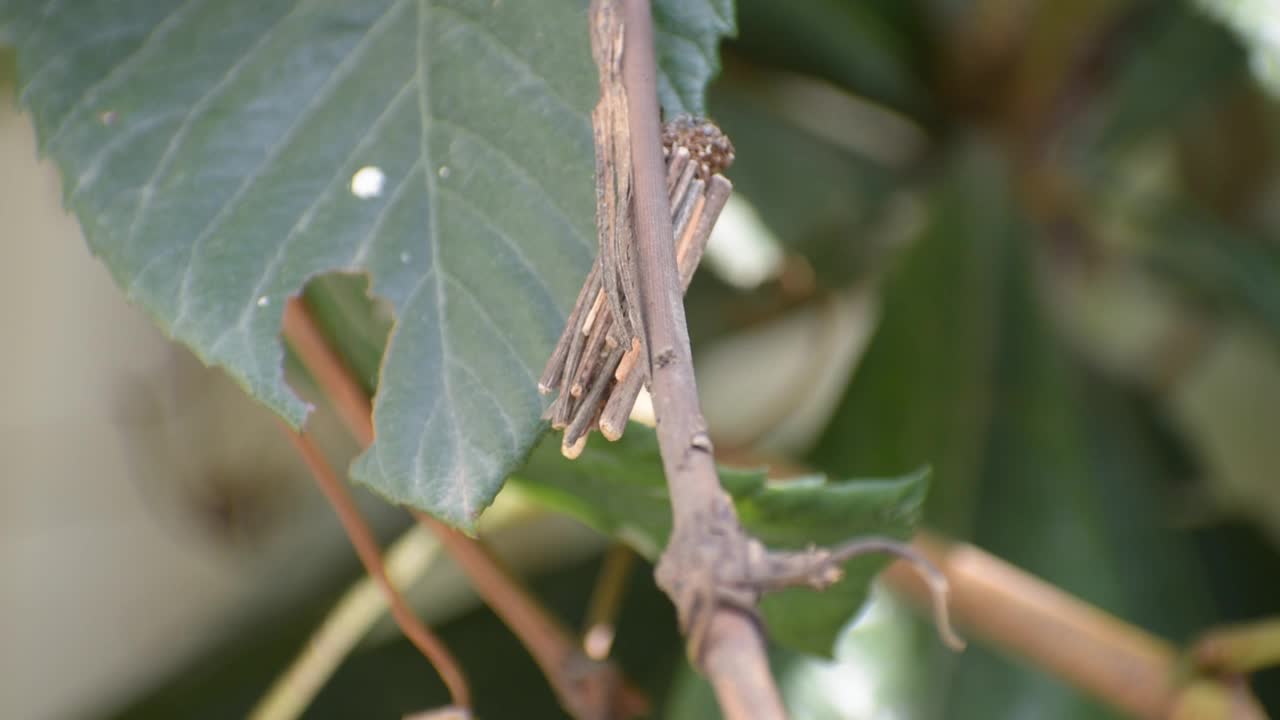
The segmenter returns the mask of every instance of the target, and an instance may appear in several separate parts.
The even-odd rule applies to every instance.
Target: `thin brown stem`
[[[676,525],[696,519],[715,498],[725,498],[718,481],[712,456],[707,445],[705,425],[697,399],[687,327],[684,316],[670,212],[665,184],[665,165],[662,155],[655,78],[652,19],[648,0],[624,0],[627,44],[623,76],[629,102],[634,178],[634,221],[638,251],[638,268],[646,344],[649,353],[650,381],[658,424],[658,434],[672,495]]]
[[[373,443],[372,407],[369,395],[338,353],[329,343],[303,300],[295,297],[285,305],[283,321],[283,336],[336,411],[348,430],[363,449]]]
[[[659,566],[658,580],[675,602],[689,636],[694,661],[708,676],[728,718],[783,718],[786,714],[766,660],[762,631],[749,609],[737,608],[704,591],[715,584],[707,575],[725,556],[716,549],[734,552],[747,547],[731,502],[719,484],[710,443],[698,402],[671,221],[659,124],[652,15],[648,0],[624,0],[625,48],[622,73],[629,109],[637,270],[641,313],[659,443],[673,508],[673,534]],[[726,545],[708,545],[709,533],[726,539]],[[701,617],[693,617],[699,605],[703,608]]]
[[[609,714],[575,714],[575,717],[597,720],[635,716],[647,705],[643,696],[626,684],[611,664],[593,663],[578,647],[575,637],[566,629],[556,630],[556,622],[516,580],[505,571],[483,545],[418,512],[414,515],[435,534],[449,554],[475,584],[478,595],[506,621],[515,618],[520,622],[507,624],[534,657],[548,661],[539,663],[568,709],[607,707]],[[362,447],[368,447],[374,438],[369,395],[322,333],[304,302],[295,298],[285,307],[284,337]],[[339,505],[341,496],[330,496],[340,516],[355,509],[353,505]],[[362,543],[348,530],[359,552]],[[337,482],[339,492],[346,494],[345,486]],[[599,695],[603,687],[609,693],[602,699]],[[564,662],[551,662],[555,658],[569,658]],[[372,537],[364,525],[367,540]]]
[[[388,610],[386,595],[373,577],[367,574],[352,585],[333,606],[311,634],[304,647],[289,665],[276,679],[247,716],[249,720],[295,720],[300,717],[351,652]],[[408,586],[422,576],[441,549],[441,545],[422,527],[414,526],[399,537],[383,556],[384,566],[392,584],[398,587]]]
[[[628,686],[614,666],[588,658],[578,647],[572,633],[541,606],[530,592],[520,585],[501,562],[483,543],[474,541],[425,513],[413,510],[414,517],[437,536],[451,556],[458,562],[479,594],[484,597],[501,595],[504,601],[490,606],[522,641],[551,684],[562,704],[574,717],[595,720],[632,717],[647,712],[648,702],[638,691]]]
[[[558,639],[569,634],[539,606],[527,590],[516,584],[510,572],[483,543],[475,541],[424,512],[412,510],[413,517],[436,536],[453,559],[459,562],[477,592],[483,596],[501,592],[508,600],[494,609],[510,627],[518,628],[536,662],[543,668],[553,670],[566,661],[571,643],[561,643]]]
[[[378,584],[386,597],[392,616],[404,634],[433,665],[448,688],[455,707],[467,708],[471,706],[470,690],[460,666],[444,644],[422,624],[405,602],[386,574],[377,543],[344,484],[339,478],[309,435],[297,432],[282,424],[282,427],[338,515],[341,523],[367,572]]]

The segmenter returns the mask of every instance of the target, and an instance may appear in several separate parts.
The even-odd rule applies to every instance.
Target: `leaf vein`
[[[447,281],[451,281],[471,302],[483,320],[493,333],[496,338],[504,345],[512,357],[517,359],[517,363],[530,379],[532,387],[536,386],[538,379],[533,370],[524,360],[519,353],[511,343],[506,333],[504,333],[480,300],[478,296],[455,276],[445,276]]]
[[[517,453],[519,449],[519,441],[512,416],[502,404],[492,388],[482,381],[469,366],[452,358],[447,364],[458,369],[472,381],[488,399],[493,406],[496,412],[503,420],[513,453]]]
[[[123,244],[126,252],[134,243],[141,225],[149,208],[156,184],[171,162],[174,154],[184,141],[194,120],[202,114],[209,103],[226,85],[232,81],[270,37],[271,30],[298,8],[305,0],[298,0],[293,9],[276,20],[272,26],[266,29],[252,47],[235,61],[218,81],[190,107],[168,144],[151,175],[141,188],[127,235]],[[192,258],[196,249],[193,242]],[[177,326],[177,320],[172,326]]]
[[[554,98],[571,117],[582,118],[582,112],[557,91],[548,78],[535,69],[529,61],[515,52],[499,37],[490,30],[479,20],[459,11],[455,8],[436,5],[436,9],[453,15],[460,20],[462,25],[471,29],[486,40],[517,66],[524,70],[528,78],[538,81],[546,90],[548,96]]]
[[[430,3],[426,0],[418,0],[418,29],[416,50],[418,97],[421,121],[420,136],[420,155],[428,208],[428,232],[433,268],[440,273],[444,272],[440,247],[438,207],[429,143],[430,123],[432,116],[429,95],[429,78],[426,57],[426,35],[429,30],[428,15]],[[457,484],[463,512],[469,519],[475,512],[471,502],[470,479],[462,468],[462,439],[455,423],[446,423],[448,437],[453,454]],[[437,327],[443,364],[451,354],[445,329],[446,319],[446,298],[441,281],[434,282]],[[448,372],[442,367],[441,378],[445,402],[451,407],[455,405]],[[414,481],[420,485],[426,480],[417,476]]]
[[[227,327],[213,343],[214,353],[228,335],[233,332],[245,333],[247,329],[248,320],[258,306],[256,300],[275,276],[289,249],[324,200],[329,196],[344,176],[344,171],[360,153],[367,149],[370,141],[377,137],[377,132],[383,122],[390,117],[402,98],[408,98],[412,83],[407,82],[374,121],[364,136],[357,142],[323,190],[318,193],[312,203],[300,214],[288,233],[279,245],[276,253],[264,268],[253,290],[249,294],[236,323]],[[374,221],[379,223],[385,215],[385,204]],[[416,171],[412,167],[406,175],[410,176]]]
[[[177,25],[184,15],[203,0],[189,0],[161,19],[132,52],[122,58],[95,83],[85,90],[78,101],[69,108],[59,125],[45,143],[47,148],[57,140],[74,116],[97,101],[101,90],[141,59],[154,43],[166,36]]]
[[[594,242],[589,240],[571,220],[569,214],[555,199],[552,193],[533,174],[529,168],[500,147],[491,139],[468,127],[440,117],[433,117],[433,122],[447,126],[453,131],[472,138],[495,154],[513,170],[526,187],[536,190],[570,230],[572,237],[586,249],[594,252],[595,248]]]
[[[501,227],[496,224],[484,213],[463,193],[447,186],[437,184],[435,192],[444,192],[454,197],[460,207],[464,208],[481,224],[488,228],[509,247],[513,255],[517,258],[522,269],[533,281],[533,286],[539,289],[544,297],[548,309],[558,313],[555,296],[546,280],[539,272],[517,242]]]
[[[142,118],[121,131],[100,146],[88,162],[84,171],[78,174],[75,185],[68,195],[68,201],[74,201],[83,190],[90,189],[95,183],[101,171],[103,161],[114,153],[123,144],[127,145],[130,141],[177,116],[180,112],[175,110]]]
[[[294,119],[280,138],[252,171],[246,175],[228,200],[200,231],[194,240],[179,292],[179,308],[174,323],[175,329],[179,329],[190,312],[190,284],[200,249],[232,213],[255,183],[292,144],[294,137],[313,115],[316,108],[328,101],[338,86],[357,65],[364,52],[370,47],[384,24],[394,16],[392,10],[398,3],[392,3],[377,20],[367,28],[353,47],[334,68],[314,95],[297,113]],[[263,33],[265,40],[292,11]],[[256,292],[244,301],[252,307],[256,301]],[[299,0],[293,11],[302,6],[305,0]],[[257,43],[254,52],[263,46]]]

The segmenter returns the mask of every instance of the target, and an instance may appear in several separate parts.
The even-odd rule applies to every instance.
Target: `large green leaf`
[[[775,487],[762,487],[748,496],[736,496],[739,512],[746,527],[770,546],[798,549],[815,543],[829,545],[861,535],[884,535],[907,539],[922,518],[928,473],[927,468],[895,479],[864,479],[835,482],[816,476]],[[882,555],[858,558],[846,564],[844,579],[821,592],[797,589],[766,596],[760,606],[774,639],[794,649],[829,658],[838,636],[865,601],[871,580],[892,559]]]
[[[170,333],[296,426],[308,408],[283,382],[278,334],[283,304],[309,278],[331,270],[369,273],[373,292],[389,301],[398,319],[383,361],[375,409],[377,442],[354,466],[353,475],[395,501],[416,505],[458,525],[469,526],[538,438],[542,405],[534,381],[593,254],[592,152],[588,113],[595,99],[595,78],[588,51],[585,0],[492,3],[487,0],[167,0],[85,1],[60,9],[55,2],[0,0],[0,35],[16,42],[21,99],[34,116],[41,148],[55,160],[65,177],[66,203],[77,213],[91,247],[106,263],[118,283]],[[730,0],[665,0],[656,4],[663,106],[669,111],[700,110],[702,88],[717,66],[716,43],[732,26]],[[362,168],[369,185],[352,184]]]
[[[543,442],[513,479],[524,489],[602,531],[616,535],[650,559],[657,559],[671,531],[671,509],[653,431],[633,425],[619,443],[606,443],[594,437],[578,460],[568,463],[560,456],[558,442]],[[721,482],[733,498],[745,527],[770,547],[798,549],[814,544],[829,544],[869,534],[908,538],[919,521],[927,485],[927,470],[897,478],[832,481],[816,476],[776,483],[766,481],[764,473],[721,470]],[[830,655],[837,634],[864,602],[871,578],[886,564],[886,558],[867,556],[846,563],[844,579],[824,591],[791,590],[765,597],[761,608],[772,638],[780,643],[813,654]]]

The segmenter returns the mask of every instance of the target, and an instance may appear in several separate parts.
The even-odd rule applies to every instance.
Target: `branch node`
[[[717,520],[696,523],[693,530],[681,529],[674,533],[657,571],[658,584],[675,599],[681,625],[688,636],[691,660],[697,665],[702,655],[701,641],[706,635],[708,621],[714,610],[727,608],[752,613],[762,594],[798,587],[824,590],[844,577],[843,564],[856,557],[874,553],[886,553],[902,559],[919,575],[929,588],[937,631],[943,642],[955,651],[964,650],[965,643],[952,628],[948,607],[949,586],[945,575],[928,560],[905,543],[882,537],[859,538],[832,548],[811,547],[802,551],[770,551],[762,543],[746,534],[732,518],[721,517]]]
[[[698,431],[690,438],[690,447],[709,454],[713,454],[713,447],[711,439],[707,432],[703,431]]]
[[[890,554],[904,561],[926,583],[930,592],[935,624],[940,637],[947,646],[957,651],[963,650],[966,644],[953,629],[948,609],[949,585],[945,575],[923,555],[906,543],[882,537],[864,537],[848,541],[831,549],[813,548],[803,552],[773,553],[757,580],[765,591],[775,591],[789,587],[804,586],[820,589],[828,587],[843,576],[842,564],[856,557],[877,553]]]

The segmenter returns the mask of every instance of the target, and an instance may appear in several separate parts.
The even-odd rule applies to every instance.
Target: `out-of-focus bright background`
[[[845,476],[901,473],[930,462],[935,471],[926,525],[977,545],[1144,629],[1182,644],[1213,625],[1280,614],[1280,31],[1280,7],[1263,0],[1008,0],[738,1],[740,36],[725,46],[723,75],[710,90],[711,113],[737,145],[736,192],[687,301],[705,409],[722,453]],[[37,157],[32,126],[14,102],[12,56],[0,53],[0,398],[0,718],[242,717],[304,645],[309,634],[359,571],[335,519],[266,411],[173,344],[125,302],[62,208],[57,172]],[[880,589],[831,662],[778,653],[782,688],[800,718],[1105,718],[1120,714],[993,646],[951,657],[903,603]],[[423,618],[439,626],[469,667],[485,717],[562,717],[533,665],[445,561],[432,559],[410,593]],[[580,620],[607,541],[508,492],[491,527],[494,543],[565,619]],[[442,689],[423,661],[385,620],[336,671],[307,717],[391,717],[440,704]],[[644,569],[636,569],[620,621],[617,657],[653,697],[659,717],[707,717],[706,695],[684,665],[671,611]],[[355,449],[324,407],[313,422],[336,466],[345,466]],[[404,514],[364,494],[359,500],[387,543],[407,529]],[[1273,715],[1280,712],[1280,676],[1261,672],[1253,687]]]

